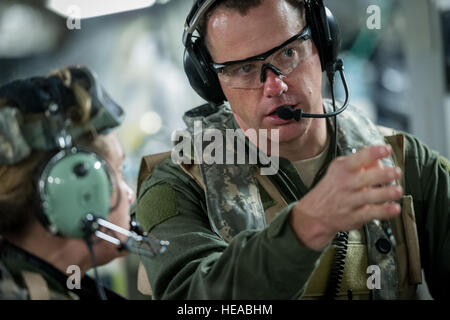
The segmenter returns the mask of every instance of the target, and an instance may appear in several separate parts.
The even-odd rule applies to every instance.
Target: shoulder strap
[[[50,292],[47,283],[43,277],[38,273],[22,271],[22,276],[27,287],[29,291],[31,301],[32,300],[50,300]]]
[[[405,144],[404,140],[405,138],[403,134],[399,134],[396,130],[389,128],[381,126],[376,126],[382,135],[383,134],[385,141],[392,147],[393,151],[392,157],[396,165],[404,172],[405,164]],[[403,188],[405,187],[404,178],[404,173],[399,183]]]
[[[142,294],[147,296],[151,296],[153,295],[153,291],[150,284],[146,270],[142,262],[140,262],[139,265],[138,269],[137,286],[138,291]]]
[[[422,276],[420,254],[420,250],[412,196],[408,195],[405,195],[402,200],[402,209],[401,218],[405,235],[405,239],[408,255],[408,272],[410,284],[418,284],[422,283]],[[384,136],[386,142],[390,144],[393,150],[392,159],[393,157],[394,162],[402,171],[402,176],[399,183],[405,191],[405,179],[406,155],[405,136],[396,132],[395,130],[387,127],[377,126],[379,130]]]
[[[266,223],[269,224],[282,209],[288,206],[288,204],[279,191],[275,186],[270,180],[268,176],[264,175],[258,174],[257,179],[259,183],[266,191],[275,203],[274,205],[266,209],[265,212]]]
[[[137,193],[139,196],[140,187],[144,181],[154,170],[156,166],[167,158],[171,155],[171,151],[167,152],[151,155],[146,156],[142,158],[139,171],[137,185]]]
[[[197,164],[180,164],[181,169],[189,176],[205,191],[206,189],[203,179],[201,175],[200,168]]]

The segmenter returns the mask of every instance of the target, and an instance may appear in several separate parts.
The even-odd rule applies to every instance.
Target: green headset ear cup
[[[39,181],[39,188],[42,210],[48,221],[50,231],[65,236],[73,238],[82,238],[84,235],[82,227],[82,222],[88,213],[92,213],[100,218],[106,219],[110,209],[110,200],[112,193],[112,185],[107,167],[106,162],[93,152],[81,152],[75,148],[68,150],[63,150],[58,153],[48,162],[43,171]]]

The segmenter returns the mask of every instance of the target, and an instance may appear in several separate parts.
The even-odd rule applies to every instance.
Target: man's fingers
[[[395,203],[386,203],[379,205],[368,205],[363,207],[356,212],[361,218],[363,224],[376,219],[379,220],[386,220],[391,219],[400,214],[401,208],[399,204]]]
[[[362,190],[355,194],[355,199],[354,206],[359,207],[367,205],[379,204],[387,202],[399,200],[403,196],[403,191],[402,187],[398,186],[387,186],[389,187],[370,188],[366,188]]]
[[[390,183],[401,178],[401,172],[400,168],[384,168],[374,167],[368,170],[364,170],[354,176],[354,181],[352,186],[351,186],[353,190],[357,190],[366,187],[370,187],[378,185],[385,185]]]
[[[384,166],[381,160],[378,160],[374,162],[365,167],[363,168],[367,170],[374,168],[383,168]]]
[[[377,161],[390,155],[392,151],[391,145],[384,145],[382,146],[374,146],[363,149],[354,154],[346,156],[344,162],[347,170],[352,171],[356,171],[368,166],[372,165]]]

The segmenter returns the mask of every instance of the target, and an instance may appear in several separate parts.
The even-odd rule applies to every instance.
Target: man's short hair
[[[210,7],[199,23],[198,30],[202,38],[206,40],[207,32],[207,26],[210,18],[215,10],[220,7],[229,9],[234,10],[238,12],[243,16],[247,14],[250,9],[260,6],[265,0],[218,0]],[[299,8],[303,17],[304,7],[304,0],[285,0],[289,3],[294,7]]]

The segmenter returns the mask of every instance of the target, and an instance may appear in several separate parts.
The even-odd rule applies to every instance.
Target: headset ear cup
[[[226,100],[221,87],[216,73],[208,66],[207,53],[203,47],[200,40],[196,39],[195,42],[188,44],[185,51],[183,60],[185,72],[192,88],[204,99],[215,104],[221,104]]]
[[[332,40],[327,46],[327,51],[326,49],[327,54],[326,63],[336,63],[341,47],[341,35],[338,23],[331,11],[325,6],[326,18]]]
[[[96,216],[100,218],[106,219],[109,213],[112,190],[111,180],[105,162],[99,156],[94,153],[88,152],[80,152],[73,149],[71,150],[64,150],[55,155],[48,163],[44,169],[40,178],[39,185],[39,192],[42,208],[42,212],[48,220],[50,231],[55,232],[61,235],[73,238],[82,238],[84,235],[82,228],[82,222],[88,213],[92,213]]]
[[[320,26],[315,7],[315,3],[311,0],[305,0],[305,12],[306,22],[310,29],[311,29],[312,39],[317,49],[321,63],[322,71],[325,70],[324,53],[323,43],[322,38],[322,34]]]
[[[341,48],[341,36],[338,24],[333,14],[328,8],[324,6],[323,1],[319,0],[305,0],[305,9],[306,21],[311,30],[313,40],[320,56],[322,71],[326,70],[327,66],[333,65],[336,61]]]

